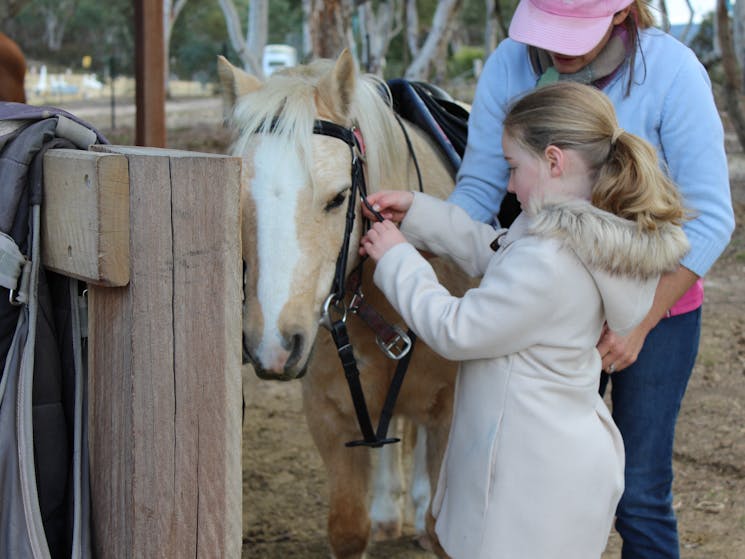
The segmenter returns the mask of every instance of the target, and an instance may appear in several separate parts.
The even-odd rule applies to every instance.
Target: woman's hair
[[[592,205],[637,223],[641,229],[654,230],[662,223],[669,222],[678,225],[683,221],[685,214],[678,189],[660,166],[656,151],[646,140],[619,128],[614,108],[607,96],[592,86],[565,81],[545,86],[531,92],[514,103],[504,121],[504,129],[515,142],[541,157],[549,145],[573,150],[580,155],[592,174],[593,185],[591,199]]]
[[[626,86],[626,96],[630,94],[631,87],[634,82],[634,71],[639,41],[639,30],[649,28],[655,26],[655,20],[650,6],[647,0],[633,0],[631,3],[631,9],[629,15],[622,24],[626,31],[629,43],[629,71],[628,80]],[[642,60],[644,61],[642,52]]]

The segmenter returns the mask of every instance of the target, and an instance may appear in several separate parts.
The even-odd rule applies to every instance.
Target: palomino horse
[[[0,33],[0,100],[25,103],[26,99],[24,85],[26,69],[26,64],[25,59],[20,49],[16,43],[5,34]]]
[[[343,243],[349,209],[356,215],[349,243],[347,272],[359,263],[358,246],[363,226],[358,193],[351,201],[353,156],[364,156],[368,191],[394,188],[416,190],[422,184],[426,192],[444,198],[455,184],[446,164],[428,138],[412,125],[399,121],[384,98],[385,84],[371,76],[359,74],[351,55],[345,50],[336,61],[322,60],[274,73],[265,84],[220,59],[219,66],[226,104],[234,109],[228,118],[237,135],[231,152],[243,158],[242,224],[245,294],[243,313],[243,352],[261,378],[287,380],[303,377],[303,403],[308,425],[327,469],[329,494],[328,535],[336,559],[362,557],[370,539],[371,525],[367,500],[370,487],[371,459],[369,448],[344,446],[347,441],[360,438],[360,429],[333,337],[318,325],[330,293]],[[431,485],[436,481],[449,430],[456,364],[444,361],[423,344],[416,346],[394,411],[426,429],[428,473]],[[357,317],[350,314],[347,325],[371,419],[377,423],[396,364],[377,347],[374,333]],[[391,324],[401,321],[372,283],[373,264],[363,267],[362,288],[366,302]],[[451,263],[437,258],[431,261],[453,292],[460,295],[468,282]],[[356,139],[353,148],[338,135],[325,135],[321,130],[333,127]],[[432,516],[428,514],[427,527],[434,549],[439,549],[432,528]]]

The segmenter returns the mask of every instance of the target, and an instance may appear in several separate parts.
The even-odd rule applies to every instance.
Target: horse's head
[[[230,110],[226,113],[237,135],[231,152],[243,158],[242,209],[242,244],[244,263],[243,343],[244,355],[262,378],[289,380],[303,375],[316,337],[322,306],[330,292],[345,230],[345,215],[350,202],[352,150],[348,144],[338,138],[312,133],[317,120],[332,122],[348,129],[358,125],[366,140],[392,134],[391,116],[380,94],[381,84],[370,77],[360,75],[350,54],[346,51],[335,61],[322,60],[273,74],[265,84],[220,59],[219,65],[224,101]],[[367,182],[374,183],[380,173],[381,161],[389,155],[367,147]],[[356,260],[360,229],[359,210],[349,247],[350,266]]]

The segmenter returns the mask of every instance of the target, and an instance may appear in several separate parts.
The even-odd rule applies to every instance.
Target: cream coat
[[[480,285],[459,298],[451,296],[438,282],[433,270],[411,244],[397,244],[378,262],[374,280],[418,336],[444,357],[462,362],[456,385],[454,417],[433,506],[437,532],[444,549],[455,559],[598,559],[604,549],[623,487],[624,452],[621,437],[598,391],[601,358],[595,347],[605,321],[616,332],[626,333],[639,323],[650,307],[660,274],[675,267],[688,246],[681,228],[669,226],[658,234],[641,235],[633,224],[581,201],[555,202],[522,214],[508,230],[495,231],[491,226],[471,220],[462,209],[418,193],[401,229],[414,246],[453,258],[469,275],[483,276]],[[500,234],[498,251],[489,246]]]

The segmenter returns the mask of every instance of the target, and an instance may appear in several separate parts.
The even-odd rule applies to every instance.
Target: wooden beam
[[[135,143],[140,146],[166,147],[165,77],[165,65],[164,61],[165,51],[163,21],[163,2],[159,0],[135,0],[135,48],[136,112]]]
[[[92,284],[112,286],[125,286],[129,280],[129,179],[127,158],[122,155],[68,149],[55,149],[45,153],[43,164],[45,181],[41,228],[42,263],[51,270]]]
[[[126,287],[89,287],[89,417],[94,554],[101,559],[129,557],[240,557],[242,528],[241,409],[241,266],[239,221],[240,158],[169,150],[97,145],[95,149],[127,157],[130,187],[130,281]]]

